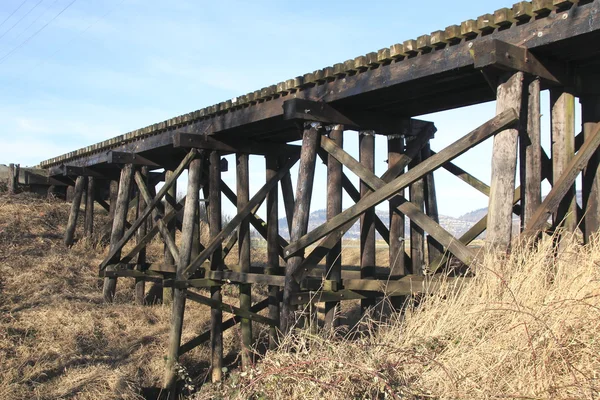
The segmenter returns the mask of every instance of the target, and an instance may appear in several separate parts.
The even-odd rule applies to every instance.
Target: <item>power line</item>
[[[0,23],[0,27],[5,23],[21,8],[28,0],[24,0],[6,19]]]
[[[65,7],[49,21],[39,29],[14,48],[2,57],[0,59],[0,65],[12,54],[20,49],[32,39],[36,36],[65,11],[73,4],[78,0],[73,0]]]
[[[26,13],[14,24],[6,31],[1,35],[0,34],[0,39],[6,35],[9,32],[26,17],[34,10],[44,1],[42,0],[39,1],[39,2],[35,4],[33,8],[32,8]]]
[[[18,39],[20,37],[33,25],[53,7],[58,1],[59,0],[54,0],[54,1],[51,5],[47,7],[45,11],[44,11],[36,18],[22,31],[12,40],[14,40]]]

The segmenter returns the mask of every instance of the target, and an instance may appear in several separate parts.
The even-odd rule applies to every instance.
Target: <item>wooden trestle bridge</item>
[[[598,153],[600,139],[600,1],[536,0],[525,2],[374,52],[42,162],[50,177],[74,184],[74,197],[65,240],[68,246],[73,240],[82,193],[87,190],[85,233],[91,233],[94,201],[111,211],[113,219],[109,253],[100,266],[105,301],[112,302],[118,277],[135,277],[137,298],[143,303],[145,281],[161,280],[173,288],[172,322],[164,386],[173,387],[177,357],[203,342],[210,341],[213,381],[221,380],[223,357],[222,332],[240,322],[243,350],[252,347],[252,323],[268,324],[273,346],[279,330],[285,332],[293,326],[298,305],[317,301],[326,303],[325,324],[336,326],[336,309],[342,299],[361,299],[363,308],[374,304],[376,297],[408,295],[433,284],[449,254],[469,266],[477,259],[469,243],[486,230],[486,242],[500,250],[507,250],[511,242],[513,213],[521,216],[521,231],[533,235],[559,228],[569,231],[581,230],[586,241],[600,224]],[[489,214],[460,237],[454,237],[439,224],[433,170],[444,168],[489,197]],[[433,124],[413,117],[495,100],[498,110],[486,123],[435,154],[428,145],[436,130]],[[487,139],[493,139],[492,173],[489,186],[453,164],[452,160]],[[327,164],[327,222],[309,231],[308,221],[317,157]],[[181,344],[186,299],[211,307],[211,330]],[[341,237],[359,218],[361,235],[360,270],[346,268],[340,261]],[[550,90],[552,152],[547,155],[540,145],[540,91]],[[267,240],[268,260],[265,268],[250,265],[250,224]],[[265,156],[265,184],[250,197],[248,155]],[[375,134],[388,135],[388,171],[380,177],[374,174]],[[165,263],[146,263],[145,245],[158,234],[166,244]],[[199,189],[207,202],[210,240],[200,243],[198,232]],[[236,192],[221,180],[222,155],[235,153]],[[375,231],[389,243],[389,268],[375,265]],[[222,284],[239,284],[239,305],[222,303]],[[222,227],[221,195],[237,205],[237,215]],[[175,201],[175,181],[188,169],[187,197]],[[290,236],[289,244],[278,232],[278,209],[285,209]],[[374,207],[388,200],[391,220],[386,224],[375,215]],[[251,298],[251,284],[268,284],[268,299]],[[343,141],[359,140],[359,161],[343,150]],[[224,258],[237,240],[238,265],[224,265]],[[139,195],[137,219],[127,222],[129,201]],[[575,181],[582,175],[583,205],[575,202]],[[582,132],[575,128],[576,96],[581,106]],[[290,167],[299,162],[296,190],[292,188]],[[540,184],[546,179],[553,187],[542,202]],[[360,188],[354,187],[342,168],[360,177]],[[342,211],[342,190],[356,203]],[[254,214],[266,199],[266,222]],[[197,293],[196,288],[210,288],[210,298]],[[135,246],[124,255],[124,245],[135,239]],[[404,230],[405,217],[410,220],[410,235]],[[410,247],[405,252],[404,237],[410,236]],[[236,315],[224,321],[222,311]],[[248,352],[243,352],[243,364],[249,363]],[[277,204],[280,186],[284,204]],[[160,180],[165,182],[156,193],[155,186]],[[514,187],[519,172],[521,187]],[[183,211],[179,227],[175,217]],[[176,243],[175,229],[182,230]],[[288,144],[301,139],[302,146]],[[325,258],[325,268],[317,266]],[[268,308],[267,316],[258,313]]]

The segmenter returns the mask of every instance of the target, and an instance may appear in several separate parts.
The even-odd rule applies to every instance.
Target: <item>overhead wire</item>
[[[37,3],[26,13],[6,31],[1,35],[0,36],[0,40],[17,25],[34,10],[45,0],[39,0],[38,3]]]
[[[73,0],[50,20],[40,28],[22,42],[0,58],[0,65],[11,55],[17,51],[35,37],[69,8],[78,0]]]
[[[24,0],[9,16],[0,23],[0,27],[1,27],[24,5],[28,0]]]
[[[12,39],[16,41],[19,37],[20,37],[26,32],[28,31],[31,26],[32,26],[53,7],[58,1],[59,0],[54,0],[54,2],[47,7],[46,10],[41,13],[22,31],[16,36]]]

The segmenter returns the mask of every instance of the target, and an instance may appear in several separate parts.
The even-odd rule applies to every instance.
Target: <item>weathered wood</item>
[[[584,168],[582,178],[582,201],[585,225],[584,232],[584,241],[588,243],[592,234],[596,233],[600,228],[600,159],[596,153],[590,159],[587,166]],[[582,110],[582,114],[583,134],[585,139],[590,138],[593,132],[600,124],[600,95],[584,95],[580,99]]]
[[[270,326],[275,326],[277,322],[276,321],[253,312],[230,305],[224,303],[189,291],[187,291],[186,296],[187,298],[196,302],[210,306],[212,310],[218,310],[222,313],[223,311],[241,317],[242,319],[246,319],[269,325]]]
[[[265,271],[266,274],[274,275],[279,266],[279,255],[280,247],[277,243],[279,235],[278,228],[278,194],[277,185],[269,191],[267,197],[266,212],[267,234],[266,232],[267,250],[267,265]],[[278,324],[269,328],[269,348],[274,349],[277,345],[277,329],[279,325],[280,306],[279,301],[279,288],[271,284],[268,288],[269,295],[268,300],[269,310],[268,314],[270,319],[278,321]],[[275,155],[270,155],[266,157],[266,181],[270,181],[276,175],[279,164],[278,159]]]
[[[128,208],[129,199],[131,195],[132,184],[132,180],[134,172],[134,168],[132,164],[127,164],[122,167],[120,178],[118,194],[116,204],[110,241],[110,252],[114,254],[112,258],[120,258],[121,246],[119,246],[123,238]],[[116,277],[106,277],[104,280],[103,295],[104,301],[108,303],[112,303],[115,294],[117,281]],[[107,266],[106,271],[112,270]]]
[[[114,219],[114,215],[116,207],[116,203],[118,194],[118,188],[119,182],[116,180],[111,180],[109,186],[109,201],[110,205],[109,214],[109,219],[112,220]]]
[[[220,154],[216,151],[211,151],[209,158],[209,198],[208,211],[210,235],[213,244],[222,231],[221,228],[222,221],[221,206],[221,191],[219,187],[221,178],[220,161]],[[222,310],[218,308],[211,308],[211,337],[210,341],[211,355],[211,376],[212,382],[218,382],[222,381],[223,351]],[[210,270],[222,270],[222,255],[221,240],[212,246],[210,244],[203,253],[208,251],[210,255]],[[222,295],[220,287],[210,287],[211,301],[218,303],[222,303]],[[188,267],[182,266],[181,279],[189,276],[190,272],[189,265],[194,265],[196,262],[188,263]],[[239,223],[247,216],[238,212],[237,216],[241,216]]]
[[[321,134],[320,129],[316,127],[312,127],[304,130],[298,175],[295,204],[290,239],[293,243],[307,233],[315,169],[316,158]],[[295,280],[293,275],[302,262],[303,257],[300,255],[288,258],[286,270],[286,278],[284,290],[281,318],[281,330],[285,333],[289,332],[295,324],[295,320],[294,311],[291,304],[291,299],[296,292],[300,289],[299,283]]]
[[[327,162],[327,220],[342,212],[342,164],[329,154]],[[341,271],[342,263],[341,256],[342,244],[340,239],[331,249],[327,254],[326,259],[326,278],[332,281],[341,282]],[[324,321],[326,329],[335,329],[339,324],[339,320],[338,315],[340,311],[339,302],[326,302]],[[338,147],[343,148],[343,143],[344,125],[336,125],[330,132],[329,137]]]
[[[64,239],[64,244],[67,246],[71,246],[73,243],[76,226],[79,213],[81,200],[85,184],[85,177],[81,176],[77,178],[75,184],[74,196],[72,201],[71,208],[68,221]]]
[[[94,227],[94,217],[95,183],[95,177],[87,177],[87,192],[85,208],[85,221],[84,232],[85,236],[91,238],[93,233]]]
[[[135,288],[135,299],[137,304],[141,305],[145,304],[145,279],[136,279]],[[146,234],[148,229],[148,225],[147,220],[139,226],[136,236],[136,244],[140,244],[140,243]],[[138,269],[140,269],[146,262],[146,246],[138,253],[137,259]],[[146,205],[144,197],[140,195],[136,212],[136,219],[139,217]],[[147,181],[148,181],[148,166],[143,166],[140,170],[141,177]]]
[[[179,176],[187,166],[191,160],[195,157],[197,153],[195,149],[192,149],[186,156],[174,172],[173,176],[166,181],[152,201],[146,206],[146,208],[142,214],[123,235],[123,237],[109,253],[100,266],[101,269],[111,262],[116,258],[117,254],[122,248],[132,237],[139,227],[150,214],[166,194],[169,189],[176,181]]]
[[[523,229],[541,202],[542,150],[541,146],[540,103],[540,79],[534,79],[529,83],[528,88],[527,124],[522,123],[521,126],[527,128],[520,131],[520,152],[521,154],[520,167],[521,174],[520,178],[522,194],[521,195],[523,207],[523,211],[521,215],[522,227]]]
[[[172,265],[175,263],[171,260],[178,260],[180,256],[179,250],[175,242],[175,239],[165,222],[162,218],[164,214],[162,211],[162,205],[158,205],[153,211],[153,217],[165,244],[166,253],[168,253],[170,257],[165,257],[164,263]],[[138,170],[135,175],[135,180],[140,193],[144,199],[145,203],[148,204],[152,201],[151,193],[145,185],[144,179]],[[163,297],[163,301],[169,301],[172,299]],[[172,292],[166,292],[171,296]],[[174,211],[171,209],[170,213]]]
[[[531,219],[523,233],[527,235],[535,235],[543,228],[549,216],[557,210],[561,201],[567,193],[572,187],[578,174],[580,173],[597,150],[600,143],[600,124],[594,128],[577,153],[564,168],[564,172],[558,178],[554,175],[555,181],[553,187]]]
[[[215,250],[239,225],[241,220],[248,216],[256,206],[262,202],[271,188],[277,184],[284,174],[288,172],[290,168],[294,165],[297,159],[295,158],[289,158],[285,165],[281,167],[273,179],[269,181],[260,189],[256,193],[244,208],[243,210],[238,212],[218,235],[216,235],[206,247],[190,264],[186,269],[186,275],[188,276],[192,275],[201,264],[210,257]]]
[[[286,214],[286,218],[288,226],[288,232],[291,236],[292,223],[294,207],[294,195],[292,182],[291,175],[288,171],[282,178],[280,183],[283,202],[284,208]],[[279,166],[284,165],[286,160],[282,156],[279,159]]]
[[[283,115],[284,119],[291,120],[297,119],[303,121],[315,121],[330,124],[342,124],[352,129],[358,129],[359,125],[354,122],[345,115],[326,103],[303,99],[296,98],[284,101],[283,106],[284,113]]]
[[[180,356],[193,349],[194,348],[210,339],[210,330],[208,330],[190,340],[181,346],[180,345],[179,354]],[[249,311],[253,313],[257,313],[268,307],[269,299],[264,299],[251,307]],[[222,327],[224,331],[234,326],[240,322],[241,318],[235,316],[224,321],[223,322]]]
[[[428,216],[439,225],[439,216],[437,204],[437,198],[434,175],[433,173],[428,173],[424,179],[425,187],[425,209]],[[428,263],[440,256],[444,251],[443,247],[435,238],[428,234],[427,239]],[[432,154],[430,146],[428,143],[422,151],[423,160],[429,158]]]
[[[510,246],[512,235],[512,208],[511,201],[514,193],[517,158],[517,143],[519,134],[517,129],[508,129],[497,134],[494,138],[492,158],[492,165],[486,242],[491,245],[501,250],[507,250]],[[511,109],[520,115],[523,97],[523,85],[524,73],[516,72],[504,80],[498,85],[497,94],[496,112],[499,114]]]
[[[405,251],[405,216],[396,209],[399,205],[396,196],[389,201],[389,266],[392,274],[406,274]],[[388,137],[388,169],[395,165],[398,165],[399,160],[404,151],[404,138],[398,135]],[[404,196],[404,190],[400,190],[399,195]],[[400,176],[404,171],[404,167],[401,172],[396,175]]]
[[[300,150],[299,146],[279,143],[251,141],[236,138],[230,142],[217,139],[208,135],[195,134],[189,133],[176,133],[173,137],[173,146],[177,148],[193,148],[218,151],[222,154],[231,153],[257,154],[262,155],[271,153],[286,154],[298,154]]]
[[[551,117],[551,133],[552,143],[551,152],[552,156],[553,176],[557,177],[562,175],[568,162],[573,158],[574,153],[575,103],[573,95],[559,88],[551,88],[550,93]],[[555,227],[560,227],[569,232],[574,232],[577,225],[577,219],[575,197],[575,184],[566,193],[557,210],[553,217],[553,223]]]
[[[17,164],[10,163],[9,166],[8,173],[7,190],[9,195],[12,195],[16,193],[18,189],[19,177],[19,165]]]
[[[360,256],[361,278],[370,278],[371,272],[376,265],[376,243],[374,223],[375,210],[373,206],[360,216]],[[368,171],[374,174],[375,160],[375,140],[374,135],[370,132],[359,132],[359,160],[361,165]],[[360,184],[360,189],[361,199],[364,198],[372,192],[368,184],[361,179]],[[361,308],[364,310],[375,305],[375,301],[371,299],[361,300]]]
[[[156,210],[153,213],[155,222],[159,225],[159,230],[164,241],[164,246],[163,251],[165,264],[174,264],[179,260],[180,256],[173,246],[175,245],[176,227],[177,226],[176,222],[177,218],[172,219],[169,223],[165,223],[157,219]],[[175,180],[165,195],[164,210],[165,214],[170,212],[174,208],[169,198],[175,201],[177,193],[177,183]],[[173,297],[173,289],[168,287],[164,287],[162,293],[162,300],[163,304],[171,304]],[[166,169],[165,172],[165,179],[169,180],[173,175],[174,171]]]
[[[107,164],[130,164],[137,165],[158,167],[158,164],[138,154],[127,152],[109,151],[107,157]]]
[[[410,221],[410,253],[412,272],[415,275],[423,275],[425,264],[425,241],[424,230],[409,217]],[[409,187],[409,195],[410,201],[422,214],[424,210],[425,188],[424,178],[420,178],[414,182]],[[419,165],[422,160],[422,155],[418,154],[408,166],[408,172],[409,172]]]
[[[245,207],[249,200],[249,158],[248,154],[237,153],[236,179],[237,185],[237,208],[240,212]],[[250,239],[250,228],[249,217],[245,217],[241,222],[238,228],[238,262],[241,273],[246,273],[250,271],[251,246]],[[252,349],[252,325],[250,319],[243,318],[241,322],[242,346],[242,368],[247,369],[253,364]],[[239,293],[240,309],[248,311],[252,304],[251,295],[251,284],[239,284]]]
[[[196,223],[196,215],[198,207],[199,194],[202,165],[202,158],[191,160],[188,170],[187,200],[185,205],[179,257],[177,265],[176,279],[183,279],[184,268],[187,266],[191,258],[194,238],[194,230]],[[178,360],[183,324],[186,295],[186,290],[175,287],[173,289],[173,300],[171,320],[168,351],[164,381],[164,388],[173,389],[176,381],[176,372],[175,367]]]
[[[444,230],[441,226],[428,216],[416,205],[397,194],[394,201],[398,203],[398,211],[409,217],[409,219],[431,235],[439,242],[445,246],[462,261],[469,264],[473,257],[472,252],[464,246],[460,245],[451,234]],[[377,177],[354,159],[354,158],[331,142],[330,139],[322,138],[321,143],[322,147],[339,160],[349,169],[366,183],[373,189],[380,189],[385,186],[386,181]],[[403,157],[404,162],[408,161],[409,157]],[[386,178],[392,180],[391,175]],[[337,229],[340,231],[344,229]]]

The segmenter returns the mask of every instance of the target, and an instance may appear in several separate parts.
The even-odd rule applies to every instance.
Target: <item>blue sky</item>
[[[1,0],[0,5],[0,138],[0,163],[16,162],[27,165],[178,115],[185,113],[372,51],[511,5],[511,0],[406,2],[402,1],[255,1],[51,0]],[[493,116],[495,104],[491,103],[470,108],[420,117],[435,122],[439,130],[431,147],[440,149]],[[436,174],[442,213],[455,216],[487,205],[487,199],[448,174],[440,172]],[[457,162],[484,181],[489,182],[490,143],[484,143],[481,150],[461,157]],[[264,181],[263,160],[253,156],[251,190],[257,190]],[[381,175],[386,167],[386,142],[378,139],[376,172]],[[357,136],[347,133],[345,140],[351,153],[356,154]],[[223,178],[233,186],[235,172],[231,169]],[[314,209],[325,207],[324,197],[314,199]],[[324,174],[318,173],[317,188],[325,184]]]

